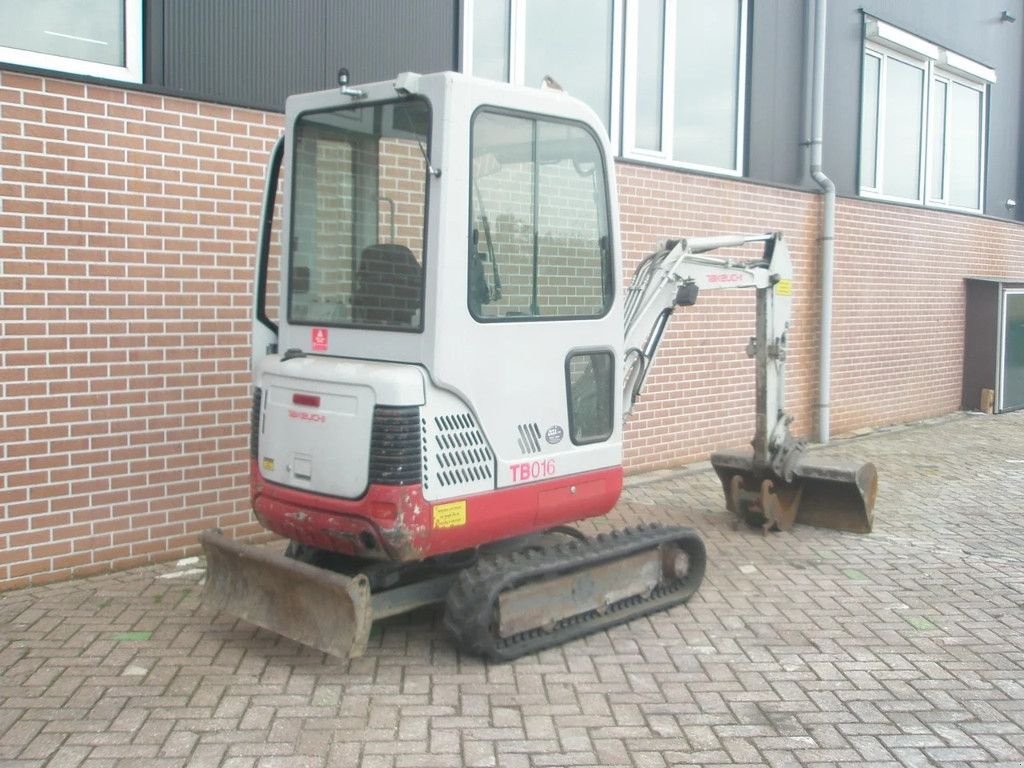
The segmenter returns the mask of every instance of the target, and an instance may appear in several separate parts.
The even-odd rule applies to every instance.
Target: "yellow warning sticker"
[[[270,471],[274,471],[275,464],[274,459],[270,458],[263,458],[263,466],[264,470]]]
[[[438,505],[433,508],[433,528],[438,529],[457,527],[462,526],[466,524],[466,501],[452,502]]]
[[[791,296],[792,290],[792,284],[790,279],[783,279],[775,284],[775,294],[781,296]]]

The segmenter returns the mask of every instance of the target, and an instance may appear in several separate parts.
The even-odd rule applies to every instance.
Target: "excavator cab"
[[[216,531],[202,535],[208,558],[207,604],[343,657],[362,652],[372,621],[429,602],[446,601],[446,623],[465,648],[501,660],[689,599],[703,579],[706,552],[697,533],[687,528],[642,528],[588,541],[570,531],[569,540],[550,545],[551,531],[611,511],[622,490],[622,426],[659,339],[632,346],[641,327],[661,329],[688,285],[734,285],[774,291],[788,265],[779,236],[766,235],[779,258],[746,265],[704,257],[695,283],[692,256],[730,243],[691,241],[669,268],[652,268],[662,281],[652,294],[621,289],[621,249],[612,152],[600,119],[588,106],[560,91],[523,88],[450,73],[405,74],[391,81],[295,96],[287,101],[285,134],[275,149],[267,177],[254,302],[250,481],[253,510],[261,525],[291,542],[285,557],[235,543]],[[271,221],[276,207],[282,209],[280,269],[270,267]]]
[[[273,564],[213,532],[203,537],[211,564],[207,602],[290,636],[338,652],[303,611],[278,612],[281,602],[297,604],[296,592],[349,595],[319,602],[347,606],[330,625],[352,624],[365,613],[367,572],[375,618],[392,611],[375,598],[413,580],[409,572],[435,570],[430,595],[443,598],[451,580],[445,564],[473,560],[481,549],[610,512],[622,489],[621,365],[623,344],[620,248],[611,151],[601,121],[587,105],[561,92],[515,87],[447,73],[420,76],[408,73],[390,81],[291,97],[287,102],[285,134],[268,177],[254,313],[251,491],[254,513],[263,526],[292,542],[289,553],[306,568]],[[282,178],[280,285],[269,286],[269,236],[278,172]],[[703,563],[693,536],[683,546],[692,548],[695,575]],[[267,308],[275,289],[280,301],[276,319]],[[390,595],[390,605],[405,605],[414,598]],[[653,568],[663,556],[644,546]],[[504,623],[522,633],[522,621]]]
[[[264,335],[271,346],[255,350],[252,477],[254,510],[265,527],[304,546],[368,560],[407,562],[475,547],[610,511],[621,489],[621,406],[617,383],[623,346],[618,235],[610,151],[600,121],[588,107],[562,93],[519,88],[443,73],[292,97],[286,111],[279,320],[272,324],[256,310],[254,338]]]

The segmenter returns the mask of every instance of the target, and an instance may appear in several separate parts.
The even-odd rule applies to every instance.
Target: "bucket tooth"
[[[877,486],[877,471],[872,463],[859,464],[837,461],[808,461],[805,455],[794,467],[792,479],[787,481],[766,467],[755,466],[751,452],[720,452],[711,455],[711,463],[719,478],[725,495],[727,508],[742,522],[763,527],[765,532],[772,529],[787,530],[795,523],[850,532],[866,533],[871,531]]]

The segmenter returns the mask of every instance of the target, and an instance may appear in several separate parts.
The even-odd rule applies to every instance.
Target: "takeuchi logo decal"
[[[738,273],[724,273],[722,274],[709,274],[707,279],[709,283],[732,283],[741,282],[744,278],[742,274]]]
[[[295,419],[315,423],[326,423],[326,416],[321,414],[294,410],[289,410],[288,413],[290,419]]]

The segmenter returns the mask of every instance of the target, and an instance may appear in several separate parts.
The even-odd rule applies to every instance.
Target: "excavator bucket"
[[[711,455],[711,462],[722,484],[728,509],[745,523],[762,526],[765,531],[774,529],[787,530],[795,523],[849,532],[866,533],[871,531],[877,486],[877,470],[871,462],[856,464],[838,461],[808,461],[805,456],[792,468],[792,479],[787,481],[769,469],[755,466],[751,452],[721,452]]]
[[[207,574],[203,597],[204,604],[213,610],[226,612],[256,625],[327,653],[346,658],[358,657],[364,653],[373,619],[370,585],[365,576],[348,577],[256,547],[239,543],[226,537],[219,530],[208,530],[199,535],[207,560]]]

